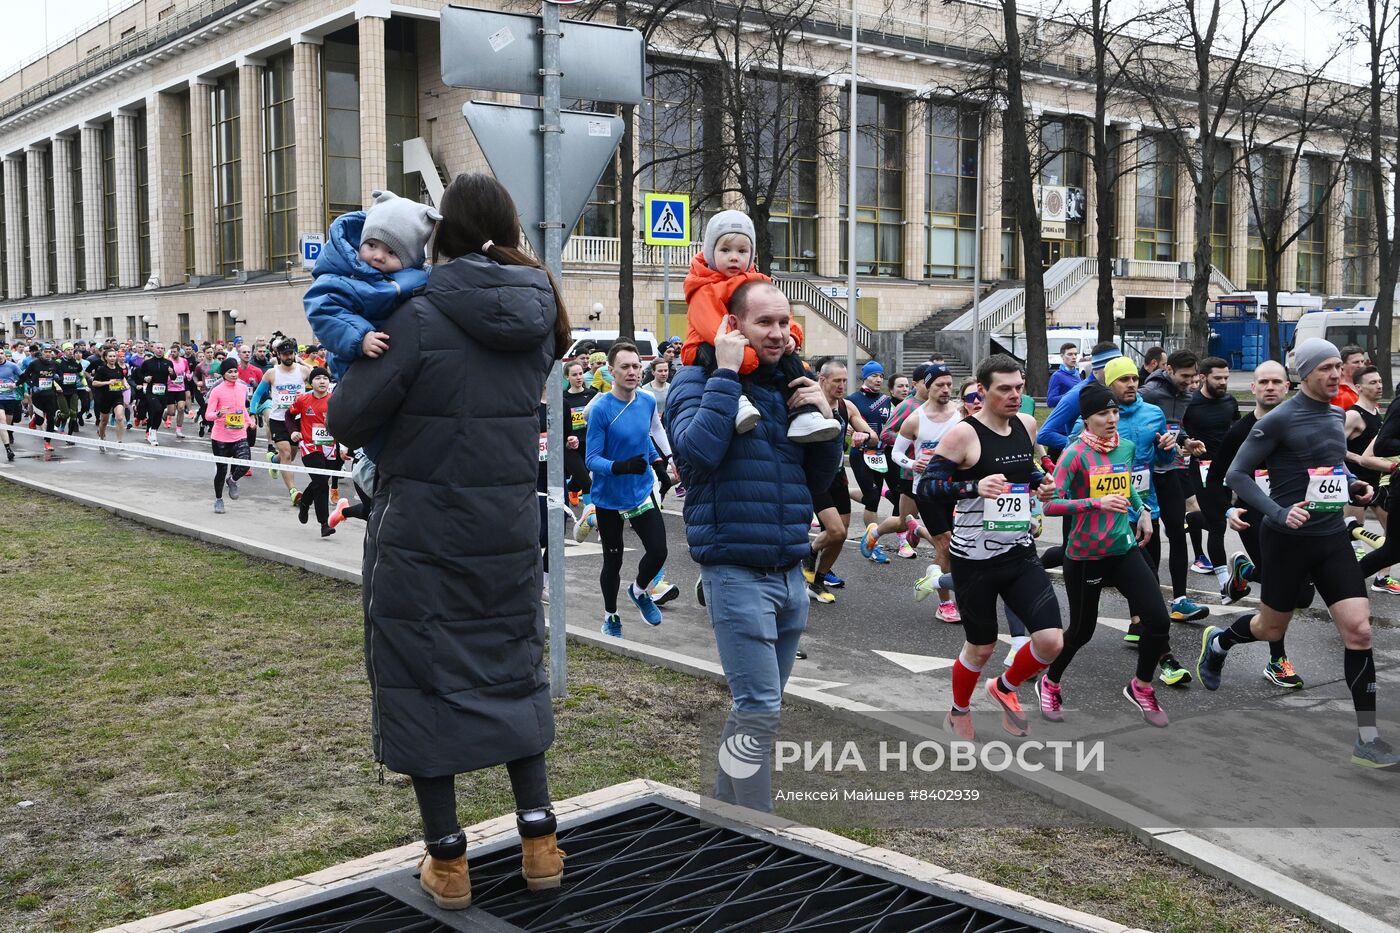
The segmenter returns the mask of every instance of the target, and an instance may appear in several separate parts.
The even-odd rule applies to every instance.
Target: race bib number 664
[[[1349,500],[1348,479],[1343,466],[1310,468],[1308,472],[1308,482],[1305,507],[1310,511],[1329,512],[1341,511]]]

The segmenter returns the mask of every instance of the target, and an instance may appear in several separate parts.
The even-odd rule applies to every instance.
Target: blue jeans
[[[701,566],[701,581],[721,663],[734,701],[721,736],[720,768],[715,793],[717,799],[772,813],[771,752],[777,729],[782,692],[793,667],[799,640],[807,622],[808,598],[800,564],[783,573],[767,573],[736,565]],[[759,766],[750,774],[752,763]]]

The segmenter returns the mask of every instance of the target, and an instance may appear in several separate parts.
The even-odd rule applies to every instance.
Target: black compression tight
[[[623,562],[623,518],[621,512],[597,507],[596,512],[597,526],[603,548],[603,558],[600,581],[606,612],[610,614],[617,612],[617,598],[621,582],[621,570]],[[645,590],[665,564],[667,557],[667,546],[664,522],[659,508],[655,507],[628,521],[643,545],[644,553],[639,563],[636,584]]]
[[[1364,576],[1368,579],[1378,574],[1395,563],[1400,563],[1400,536],[1392,536],[1389,532],[1389,519],[1392,513],[1387,511],[1385,526],[1383,530],[1385,541],[1383,545],[1365,556],[1360,562],[1360,567]],[[1399,526],[1396,532],[1400,532]]]
[[[356,503],[347,507],[342,514],[346,518],[352,518],[367,521],[373,505],[373,499],[355,482],[354,487],[357,499]]]
[[[1185,596],[1186,590],[1188,560],[1185,521],[1185,493],[1182,482],[1184,475],[1183,469],[1153,474],[1153,481],[1156,489],[1161,518],[1160,522],[1154,522],[1154,532],[1147,549],[1153,571],[1159,570],[1163,535],[1168,539],[1170,550],[1168,561],[1173,594],[1173,598]]]
[[[1070,614],[1070,625],[1065,635],[1063,649],[1050,665],[1046,676],[1058,684],[1079,649],[1089,642],[1097,626],[1099,603],[1102,590],[1106,585],[1118,589],[1127,601],[1132,615],[1141,619],[1143,629],[1138,646],[1136,678],[1150,684],[1158,663],[1169,649],[1168,639],[1169,619],[1156,577],[1138,547],[1123,554],[1088,561],[1068,560],[1064,561],[1064,574]]]

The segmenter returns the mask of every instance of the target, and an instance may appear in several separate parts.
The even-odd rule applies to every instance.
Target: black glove
[[[646,459],[642,456],[635,456],[624,460],[615,461],[612,466],[612,472],[616,475],[632,474],[637,475],[643,474],[647,469]]]

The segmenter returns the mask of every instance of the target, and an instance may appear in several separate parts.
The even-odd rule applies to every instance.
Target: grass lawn
[[[90,930],[250,889],[411,841],[420,830],[408,780],[392,774],[381,785],[369,749],[368,694],[362,659],[359,591],[352,586],[174,536],[0,483],[0,707],[0,931]],[[1125,833],[1082,826],[1044,831],[846,831],[850,835],[1136,926],[1161,930],[1313,930],[1313,926],[1148,850]],[[558,799],[642,776],[698,791],[699,755],[714,744],[698,722],[728,707],[724,686],[583,647],[571,647],[571,696],[557,705],[558,739],[550,754],[551,788]],[[512,809],[507,774],[500,768],[459,778],[459,809],[465,825]]]

